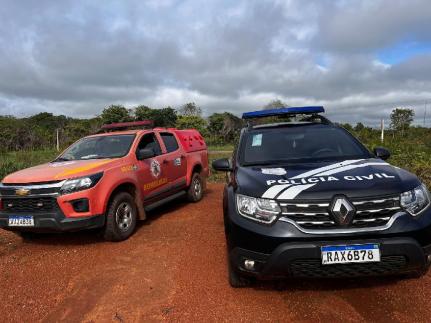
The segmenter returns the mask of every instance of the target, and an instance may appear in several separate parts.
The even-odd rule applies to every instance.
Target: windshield
[[[129,151],[135,137],[135,135],[109,135],[105,136],[89,137],[80,140],[68,148],[56,161],[83,160],[109,158],[116,158],[125,156]]]
[[[321,125],[303,125],[278,128],[257,129],[247,134],[243,146],[243,158],[242,163],[245,165],[263,165],[283,163],[293,163],[316,162],[331,160],[369,158],[371,154],[356,139],[347,132],[340,128]]]

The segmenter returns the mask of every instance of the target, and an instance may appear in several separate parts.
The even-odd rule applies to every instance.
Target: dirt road
[[[401,280],[392,278],[332,281],[289,281],[283,289],[275,289],[273,283],[265,283],[249,289],[231,289],[227,281],[225,246],[220,201],[222,185],[214,184],[209,186],[206,198],[198,204],[174,203],[152,214],[150,220],[140,226],[133,238],[121,243],[106,243],[89,232],[46,236],[24,242],[12,233],[0,231],[0,310],[2,321],[30,322],[35,321],[79,321],[107,322],[161,321],[245,321],[249,322],[266,321],[424,321],[431,321],[431,273],[421,279]]]

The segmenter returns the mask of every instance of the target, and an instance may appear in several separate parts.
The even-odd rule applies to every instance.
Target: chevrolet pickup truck
[[[197,130],[183,130],[158,128],[150,129],[127,130],[127,128],[147,125],[148,121],[113,124],[102,127],[106,132],[82,138],[67,149],[57,158],[51,162],[19,171],[5,177],[0,184],[0,228],[21,232],[70,231],[85,229],[101,228],[105,239],[111,241],[119,241],[127,239],[134,231],[137,221],[146,219],[146,212],[166,202],[185,196],[192,202],[198,202],[203,196],[207,177],[209,173],[207,147],[203,138]]]

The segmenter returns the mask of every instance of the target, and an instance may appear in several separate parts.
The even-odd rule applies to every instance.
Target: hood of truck
[[[9,184],[19,184],[34,183],[58,181],[66,179],[79,177],[94,174],[103,171],[109,165],[115,162],[115,159],[100,159],[96,160],[83,160],[60,162],[53,162],[44,164],[18,171],[7,176],[3,179],[2,183]]]
[[[330,200],[336,195],[345,195],[353,198],[379,196],[397,194],[410,190],[420,185],[419,178],[405,170],[393,166],[379,159],[371,158],[372,159],[349,160],[333,162],[281,165],[258,167],[253,166],[237,168],[235,175],[238,193],[250,196],[281,200]]]

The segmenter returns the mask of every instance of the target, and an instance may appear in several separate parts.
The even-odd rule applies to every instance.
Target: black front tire
[[[229,283],[231,287],[236,288],[243,288],[248,287],[252,285],[252,280],[249,278],[242,275],[234,269],[230,263],[229,259],[228,261],[228,267]]]
[[[122,192],[115,195],[108,207],[108,210],[106,216],[106,222],[103,234],[105,240],[110,241],[121,241],[125,240],[131,236],[135,230],[137,219],[137,209],[134,198],[132,195],[126,192]]]
[[[192,176],[191,182],[189,187],[187,191],[187,197],[188,201],[193,202],[197,202],[201,200],[203,196],[204,190],[204,182],[201,175],[198,173],[194,173]]]

